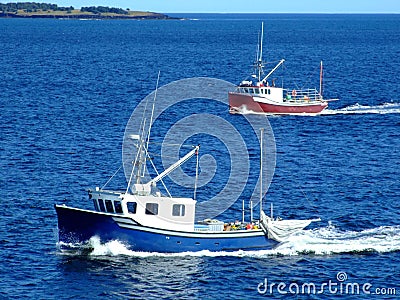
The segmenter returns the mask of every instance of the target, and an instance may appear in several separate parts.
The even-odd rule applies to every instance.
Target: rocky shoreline
[[[49,19],[106,19],[145,20],[164,20],[179,19],[177,18],[169,17],[168,15],[157,13],[130,14],[98,14],[76,13],[53,13],[51,12],[43,14],[43,13],[38,14],[36,13],[18,13],[4,12],[0,12],[0,18],[31,18],[36,19],[40,18]]]

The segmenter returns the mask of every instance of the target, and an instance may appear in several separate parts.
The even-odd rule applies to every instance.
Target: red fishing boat
[[[254,64],[254,72],[251,76],[250,80],[245,80],[240,83],[234,92],[229,92],[229,104],[231,113],[239,113],[256,112],[276,114],[316,114],[321,112],[328,107],[328,102],[336,99],[324,100],[322,94],[323,66],[321,60],[320,73],[320,91],[314,88],[306,89],[287,89],[275,85],[275,79],[270,79],[271,75],[286,61],[284,59],[280,60],[276,66],[266,75],[264,73],[264,64],[262,56],[263,30],[263,22],[262,24],[261,35],[256,60]]]

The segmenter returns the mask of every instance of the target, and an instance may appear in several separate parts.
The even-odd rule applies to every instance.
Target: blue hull
[[[118,240],[128,246],[130,250],[136,251],[153,252],[171,252],[175,253],[180,252],[209,250],[210,251],[227,251],[271,249],[279,243],[267,238],[261,230],[243,230],[224,232],[189,232],[166,230],[142,226],[136,223],[132,219],[116,214],[110,214],[56,205],[55,207],[58,217],[59,241],[66,243],[84,243],[94,236],[98,236],[103,243],[112,240]]]

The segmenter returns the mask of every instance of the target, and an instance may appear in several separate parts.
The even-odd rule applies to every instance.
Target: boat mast
[[[245,220],[245,203],[243,199],[242,201],[242,224],[244,224]]]
[[[264,26],[264,22],[262,22],[261,27],[260,45],[258,60],[257,64],[258,70],[258,82],[262,81],[261,80],[262,68],[263,61],[262,63],[263,49],[263,36]]]
[[[147,134],[146,149],[148,149],[149,142],[150,138],[150,136],[152,125],[154,115],[155,105],[158,89],[159,82],[160,76],[160,72],[159,70],[156,84],[156,88],[154,94],[152,109],[150,121],[148,132]]]
[[[156,85],[156,89],[155,89],[152,107],[151,116],[148,130],[147,134],[147,138],[145,147],[145,151],[147,152],[149,144],[150,137],[153,120],[155,107],[155,104],[157,96],[159,82],[160,76],[160,72],[159,70]],[[145,158],[143,166],[142,177],[144,177],[146,168],[146,160]]]
[[[261,128],[260,131],[260,176],[259,174],[260,182],[260,219],[261,221],[263,202],[262,203],[263,198],[263,142],[264,128]]]
[[[142,124],[143,126],[141,130],[142,131],[140,134],[140,138],[138,142],[138,152],[134,163],[134,167],[132,170],[132,174],[133,172],[135,167],[137,167],[136,174],[136,183],[139,184],[141,180],[141,170],[143,162],[145,165],[145,161],[142,160],[146,160],[145,153],[145,147],[144,143],[145,135],[145,130],[147,118],[144,118]],[[130,185],[129,183],[128,187],[128,189]]]
[[[319,89],[321,100],[323,99],[323,62],[321,59],[320,66],[320,89]]]
[[[253,221],[253,202],[254,201],[250,200],[250,223],[254,222]]]
[[[144,177],[145,173],[147,156],[146,158],[148,148],[153,118],[154,117],[155,103],[157,94],[160,75],[160,71],[159,71],[157,79],[155,94],[153,100],[151,115],[150,124],[146,133],[146,121],[145,115],[147,111],[147,105],[149,101],[147,99],[146,105],[143,112],[143,116],[139,130],[140,134],[138,135],[131,135],[131,138],[138,141],[137,145],[138,149],[135,160],[134,160],[132,169],[129,181],[126,190],[127,194],[131,185],[135,171],[136,171],[136,184],[141,184],[141,177]]]
[[[194,191],[194,195],[193,199],[196,200],[197,192],[198,175],[200,174],[198,174],[199,168],[199,156],[198,149],[196,153],[195,152],[196,158],[196,173],[195,178]]]

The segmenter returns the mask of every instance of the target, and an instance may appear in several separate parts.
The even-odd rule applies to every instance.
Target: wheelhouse
[[[137,223],[146,226],[167,229],[176,229],[178,225],[181,231],[194,231],[195,207],[196,201],[190,198],[172,198],[163,196],[159,193],[140,193],[136,192],[135,194],[130,193],[109,191],[96,188],[96,190],[89,190],[89,197],[93,202],[94,207],[97,212],[114,214],[129,217]]]

